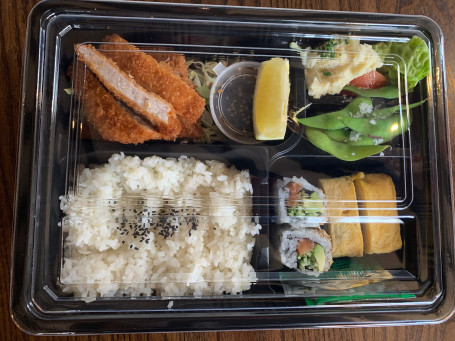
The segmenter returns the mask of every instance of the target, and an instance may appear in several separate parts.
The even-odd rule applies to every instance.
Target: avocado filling
[[[299,254],[297,259],[298,263],[298,268],[301,270],[315,270],[321,272],[324,270],[325,264],[325,253],[323,247],[316,243],[313,249],[303,254]]]
[[[317,192],[312,192],[309,195],[306,191],[302,190],[299,194],[301,199],[293,202],[299,205],[295,206],[286,208],[289,216],[321,216],[325,210],[322,199]]]

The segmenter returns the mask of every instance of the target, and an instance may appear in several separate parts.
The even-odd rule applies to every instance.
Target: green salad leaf
[[[398,78],[399,74],[404,75],[406,64],[407,74],[407,85],[409,90],[415,87],[419,81],[427,76],[430,70],[430,54],[427,44],[420,38],[414,35],[407,43],[399,42],[382,42],[372,45],[373,49],[380,54],[390,54],[399,56],[403,59],[397,58],[397,62],[400,70],[398,74],[398,70],[397,64],[385,65],[380,70],[387,78],[390,84],[396,86],[398,83]]]

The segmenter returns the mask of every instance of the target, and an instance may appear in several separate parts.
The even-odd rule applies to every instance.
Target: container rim
[[[39,335],[108,333],[135,331],[154,332],[262,329],[381,326],[442,323],[451,317],[455,308],[455,290],[454,285],[455,271],[453,263],[454,255],[453,186],[451,157],[436,158],[438,154],[450,155],[450,134],[448,128],[443,38],[441,29],[434,20],[425,16],[306,10],[214,5],[130,2],[45,0],[34,6],[28,17],[21,90],[22,100],[18,151],[23,154],[17,161],[13,242],[12,246],[10,288],[10,313],[17,326],[24,331]],[[36,161],[39,157],[40,102],[44,56],[41,50],[38,56],[30,56],[30,45],[47,43],[56,37],[47,37],[45,30],[46,24],[60,14],[68,13],[85,15],[98,6],[95,13],[101,15],[127,15],[126,8],[133,9],[131,18],[140,17],[141,10],[163,16],[172,11],[177,16],[191,16],[197,13],[202,18],[218,14],[217,20],[225,20],[230,16],[237,18],[249,17],[252,21],[276,20],[286,14],[285,18],[279,19],[284,23],[294,23],[311,22],[316,25],[326,18],[333,17],[326,23],[335,25],[349,22],[345,29],[364,24],[384,25],[384,21],[391,26],[419,32],[433,42],[433,59],[437,67],[435,71],[441,82],[435,86],[436,113],[432,134],[434,139],[432,156],[436,169],[432,179],[440,190],[436,195],[438,217],[436,222],[446,236],[440,238],[441,280],[444,288],[442,295],[430,304],[424,305],[391,306],[387,309],[373,311],[364,306],[352,307],[348,317],[335,306],[327,307],[310,316],[302,311],[290,309],[277,309],[273,311],[250,311],[216,312],[207,317],[202,310],[194,312],[191,316],[205,316],[204,326],[189,322],[185,327],[182,322],[188,321],[189,316],[181,312],[165,312],[156,319],[157,325],[137,329],[138,322],[156,315],[144,313],[137,315],[124,312],[107,316],[102,312],[75,317],[47,315],[32,303],[30,285],[27,281],[31,272],[35,232],[34,210],[37,199],[37,172]],[[112,326],[112,322],[121,320],[122,324]],[[435,134],[443,130],[446,134]],[[244,319],[253,315],[255,319]],[[327,319],[321,324],[321,318]]]

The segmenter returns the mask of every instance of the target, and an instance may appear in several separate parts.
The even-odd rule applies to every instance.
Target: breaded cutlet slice
[[[164,139],[166,137],[156,131],[140,119],[130,114],[127,109],[114,98],[102,85],[92,72],[80,62],[76,71],[78,75],[72,75],[72,69],[68,70],[68,74],[73,77],[75,90],[75,94],[81,101],[85,117],[89,125],[93,127],[103,140],[118,142],[125,144],[135,144],[142,143],[148,140]]]
[[[178,137],[180,138],[184,138],[196,140],[201,139],[203,135],[203,129],[200,120],[196,121],[197,122],[191,123],[187,122],[183,116],[178,116],[180,120],[182,128],[181,132],[180,132]]]
[[[198,94],[196,90],[183,81],[170,66],[165,63],[160,63],[153,57],[141,51],[135,46],[130,43],[114,33],[114,35],[104,37],[104,41],[109,43],[100,46],[100,50],[106,56],[110,58],[124,71],[132,76],[136,82],[147,90],[155,93],[173,105],[178,115],[183,116],[190,123],[196,122],[202,114],[205,106],[205,100]]]
[[[186,82],[193,88],[193,83],[188,77],[188,68],[186,64],[185,57],[181,53],[163,52],[151,52],[150,55],[154,58],[160,63],[164,63],[170,66],[173,70],[176,73]],[[147,48],[152,50],[159,49],[155,47]]]
[[[75,47],[78,60],[84,62],[106,88],[118,99],[134,110],[138,114],[143,116],[152,123],[156,130],[168,139],[175,139],[181,131],[181,126],[174,109],[171,104],[158,95],[145,89],[139,84],[129,75],[120,69],[115,62],[96,50],[91,44],[79,45]]]

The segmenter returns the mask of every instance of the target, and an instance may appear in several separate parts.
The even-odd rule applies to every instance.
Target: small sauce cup
[[[257,75],[260,64],[259,62],[253,62],[245,61],[233,64],[227,67],[220,63],[213,69],[218,76],[213,83],[210,94],[210,103],[211,113],[216,124],[221,131],[230,139],[236,142],[244,144],[256,144],[262,142],[255,139],[253,125],[253,99]]]

